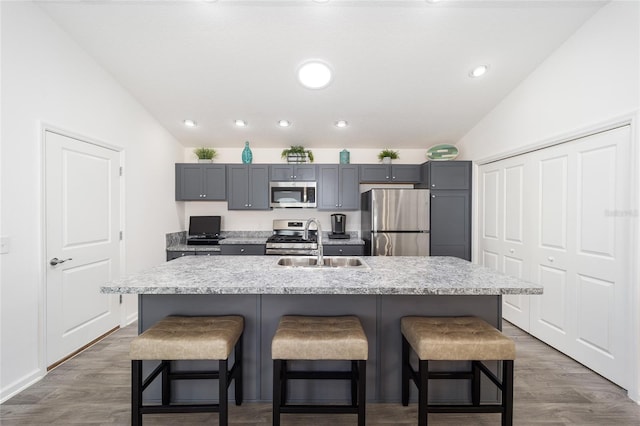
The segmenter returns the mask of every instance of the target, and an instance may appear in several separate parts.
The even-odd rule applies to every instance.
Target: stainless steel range
[[[273,235],[266,240],[266,255],[312,255],[318,250],[317,239],[317,230],[309,230],[309,240],[303,239],[304,229],[306,220],[283,220],[273,220]]]

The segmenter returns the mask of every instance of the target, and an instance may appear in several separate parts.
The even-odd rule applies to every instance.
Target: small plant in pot
[[[378,158],[382,163],[386,164],[390,164],[391,160],[398,159],[399,155],[398,151],[396,151],[389,149],[384,149],[378,154]]]
[[[209,163],[213,161],[213,160],[217,155],[217,153],[215,149],[206,147],[195,148],[194,152],[198,158],[198,162],[205,163]]]
[[[311,150],[306,150],[303,146],[291,146],[290,148],[283,150],[281,154],[281,158],[286,159],[287,163],[294,164],[313,162],[314,160],[313,154]]]

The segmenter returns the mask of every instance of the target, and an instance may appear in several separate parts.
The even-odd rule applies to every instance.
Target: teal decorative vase
[[[350,162],[350,154],[348,150],[344,149],[340,152],[339,158],[340,160],[340,164],[349,164]]]
[[[249,141],[246,141],[244,150],[242,152],[242,162],[245,164],[250,164],[252,163],[252,159],[253,157],[252,152],[249,146]]]

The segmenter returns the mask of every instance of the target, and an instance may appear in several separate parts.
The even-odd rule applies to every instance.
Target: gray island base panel
[[[360,317],[369,341],[369,356],[367,372],[367,400],[375,402],[400,402],[401,348],[400,317],[407,315],[428,315],[437,316],[476,315],[501,328],[501,294],[542,294],[542,287],[506,276],[457,258],[437,257],[362,257],[371,269],[361,270],[313,270],[276,266],[279,256],[238,256],[200,257],[193,256],[178,259],[105,285],[102,293],[139,293],[139,332],[143,331],[168,314],[217,315],[240,314],[245,317],[244,350],[244,398],[248,401],[271,401],[272,377],[271,341],[280,316],[293,314],[308,315],[335,315],[352,314]],[[321,403],[331,401],[349,401],[349,387],[345,381],[294,381],[290,387],[290,398],[294,401],[303,399]],[[469,390],[466,381],[435,381],[430,388],[430,400],[442,403],[459,403],[469,401]],[[189,381],[176,384],[174,396],[181,402],[195,402],[217,397],[216,387],[205,381]],[[308,364],[296,361],[293,366],[329,369],[346,369],[349,363],[337,362]],[[491,383],[483,383],[483,398],[487,402],[497,402],[497,393]],[[191,369],[216,366],[215,362],[180,362],[179,367]],[[468,368],[464,363],[433,362],[433,368],[461,369]],[[145,391],[145,400],[158,401],[160,397],[159,385]],[[144,370],[151,371],[155,366],[147,362]],[[418,396],[412,388],[412,400]]]

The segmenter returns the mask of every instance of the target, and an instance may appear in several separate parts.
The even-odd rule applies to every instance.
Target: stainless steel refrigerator
[[[425,189],[372,189],[361,194],[361,236],[365,243],[365,255],[406,256],[425,256],[429,255],[430,218],[429,213],[430,191]]]

